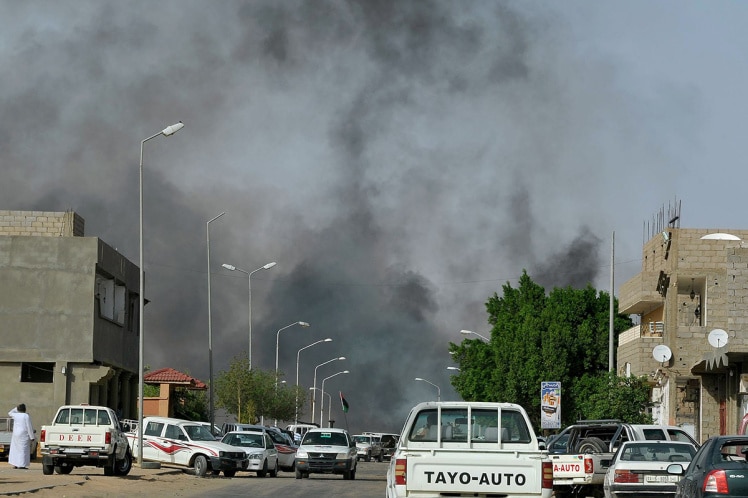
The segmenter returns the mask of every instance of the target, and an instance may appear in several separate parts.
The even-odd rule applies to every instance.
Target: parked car
[[[197,422],[165,417],[146,417],[143,421],[142,437],[143,441],[143,460],[160,462],[164,465],[176,466],[192,470],[197,477],[204,477],[209,470],[215,476],[222,471],[226,477],[233,477],[238,471],[247,469],[248,460],[244,451],[215,440],[214,435],[203,425]],[[138,433],[132,432],[127,434],[133,456],[138,454]]]
[[[623,443],[615,454],[607,471],[604,482],[604,488],[605,498],[616,498],[640,496],[674,496],[677,482],[681,479],[679,475],[668,474],[667,467],[674,462],[678,462],[686,469],[696,453],[697,449],[693,444],[683,442],[646,440],[648,441],[628,441]]]
[[[674,463],[667,468],[669,474],[680,477],[675,494],[675,498],[705,498],[744,497],[748,496],[748,436],[742,435],[729,435],[725,436],[715,436],[707,440],[698,450],[689,466],[685,468],[682,464]]]
[[[12,437],[13,427],[13,418],[5,417],[0,419],[0,459],[5,459],[7,460],[10,449],[10,445]],[[30,456],[31,460],[35,460],[36,458],[38,442],[36,436],[35,439],[31,441]],[[37,433],[35,429],[33,433]]]
[[[363,459],[368,462],[374,458],[379,462],[383,461],[383,457],[381,444],[376,436],[369,434],[361,434],[353,436],[357,449],[357,459]]]
[[[240,431],[254,431],[259,430],[267,432],[273,441],[278,452],[279,465],[279,469],[285,471],[294,471],[295,467],[295,457],[298,446],[293,440],[293,438],[289,432],[277,427],[259,425],[255,424],[231,423],[225,423],[223,426],[224,433]]]
[[[295,479],[308,478],[311,473],[336,474],[342,474],[344,479],[349,480],[355,479],[357,463],[357,451],[355,442],[346,430],[339,428],[314,428],[306,431],[296,453],[295,468]]]
[[[224,435],[221,442],[234,447],[240,447],[247,455],[249,463],[246,469],[251,472],[255,471],[258,477],[264,477],[269,474],[272,477],[276,477],[279,467],[278,452],[269,434],[263,430],[254,430],[252,431],[242,431],[230,432]]]

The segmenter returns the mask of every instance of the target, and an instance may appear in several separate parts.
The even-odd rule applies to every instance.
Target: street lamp
[[[252,317],[251,294],[251,275],[257,271],[270,269],[276,265],[276,262],[271,262],[252,271],[247,271],[229,264],[222,264],[222,267],[228,270],[242,272],[248,276],[248,305],[249,313],[248,320],[249,324],[248,365],[248,369],[251,370],[252,364]]]
[[[338,375],[344,374],[348,374],[350,372],[347,370],[343,371],[341,371],[329,376],[322,380],[321,387],[321,391],[323,395],[325,394],[324,387],[325,381],[329,379]],[[322,426],[323,410],[324,399],[323,396],[321,401],[320,418],[320,426]]]
[[[347,357],[341,356],[342,357],[333,358],[316,366],[314,372],[314,378],[313,385],[315,389],[316,387],[317,369],[322,366],[337,360],[345,360]],[[314,423],[316,406],[316,392],[313,392],[312,405],[312,418],[311,422]],[[323,422],[320,418],[320,424]]]
[[[466,335],[475,335],[482,339],[484,341],[488,343],[490,343],[490,339],[476,332],[468,330],[461,330],[460,332],[461,334]]]
[[[461,371],[461,369],[457,367],[452,366],[448,366],[447,369],[448,370]]]
[[[436,387],[437,391],[437,400],[439,403],[440,399],[440,387],[437,385],[425,379],[418,377],[414,379],[417,381],[422,381],[432,385],[432,386]]]
[[[206,228],[207,263],[207,283],[208,305],[208,330],[209,352],[209,401],[210,423],[210,430],[212,435],[214,432],[214,394],[213,371],[213,358],[212,335],[211,300],[211,276],[210,253],[210,231],[208,231],[211,223],[227,213],[223,212],[206,222]]]
[[[143,240],[143,150],[145,142],[162,135],[167,137],[174,134],[184,126],[181,121],[177,123],[169,126],[160,132],[149,137],[141,141],[139,169],[139,337],[139,386],[138,441],[138,463],[143,467],[142,449],[143,423],[143,411],[144,371],[144,285]]]
[[[331,410],[332,400],[331,402],[332,397],[331,397],[330,393],[326,393],[324,392],[322,393],[327,395],[329,400],[328,409],[328,420],[332,419],[331,418]],[[313,398],[316,394],[316,391],[320,390],[320,388],[312,387],[308,388],[313,391]],[[321,420],[320,423],[321,425]]]
[[[277,388],[278,380],[278,364],[279,342],[279,336],[280,332],[295,325],[298,325],[304,327],[309,327],[310,325],[308,322],[298,321],[281,328],[277,331],[276,338],[276,351],[275,374],[275,379],[276,379],[275,383]]]
[[[303,350],[324,342],[332,342],[332,338],[328,338],[321,340],[319,340],[302,348],[297,351],[296,368],[296,397],[295,414],[294,423],[298,425],[298,397],[299,375],[300,353]]]

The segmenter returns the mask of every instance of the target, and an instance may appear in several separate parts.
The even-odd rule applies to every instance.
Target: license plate
[[[644,481],[648,483],[676,483],[680,481],[681,476],[673,475],[646,475]]]

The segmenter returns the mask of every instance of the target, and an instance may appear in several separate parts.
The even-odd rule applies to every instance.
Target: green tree
[[[544,289],[523,272],[516,289],[507,283],[503,287],[503,296],[493,295],[487,302],[488,321],[492,326],[490,343],[468,338],[459,344],[449,344],[454,360],[459,364],[460,374],[452,378],[452,385],[465,400],[515,402],[525,407],[533,422],[539,426],[540,414],[540,386],[542,381],[560,381],[562,386],[562,416],[565,423],[573,421],[581,411],[573,388],[587,373],[608,372],[609,294],[598,292],[590,286],[583,289],[554,288],[547,296]],[[615,334],[632,326],[629,317],[616,314],[614,324]],[[627,388],[616,383],[616,387]]]
[[[589,419],[617,419],[630,423],[652,424],[652,417],[646,413],[646,409],[650,404],[650,389],[647,383],[646,377],[620,377],[611,372],[607,372],[596,375],[585,374],[572,388],[571,396],[577,400],[577,409]]]
[[[301,416],[305,398],[296,386],[289,386],[284,383],[276,382],[276,376],[274,371],[267,371],[254,368],[249,370],[248,358],[244,355],[235,357],[230,364],[228,370],[219,373],[215,382],[215,390],[216,406],[225,409],[230,413],[235,415],[240,423],[256,423],[263,417],[280,420],[293,420],[297,410]]]

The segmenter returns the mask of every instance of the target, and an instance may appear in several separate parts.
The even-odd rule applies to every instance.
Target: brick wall
[[[37,211],[20,211],[0,210],[0,235],[17,236],[38,236],[57,237],[84,236],[84,219],[73,211],[59,212]]]

